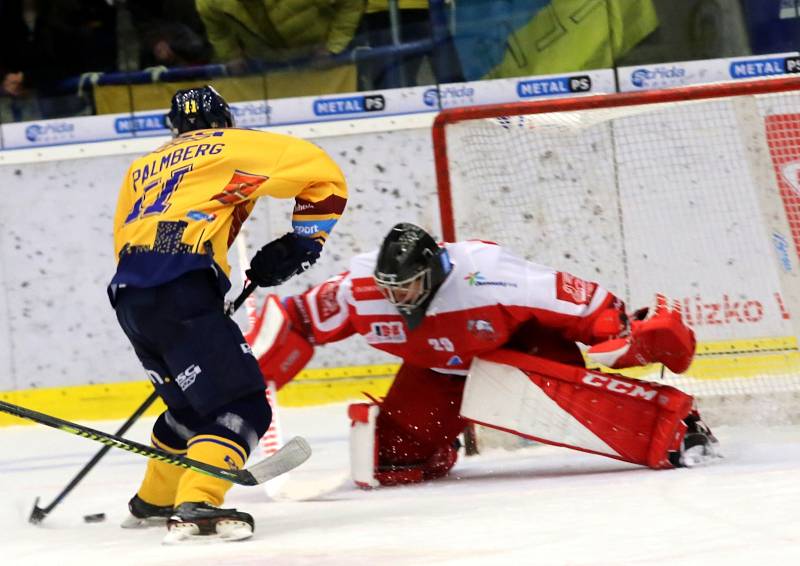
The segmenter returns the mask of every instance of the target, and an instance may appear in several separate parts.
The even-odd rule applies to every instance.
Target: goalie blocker
[[[460,416],[468,421],[543,443],[571,448],[657,469],[694,466],[716,457],[716,440],[700,419],[691,396],[669,386],[581,368],[510,350],[500,350],[474,360],[465,384]],[[351,431],[351,462],[353,478],[357,485],[368,488],[399,483],[413,483],[445,475],[455,462],[455,450],[451,456],[447,445],[424,464],[404,470],[381,470],[377,464],[378,448],[375,441],[375,423],[380,410],[377,404],[361,403],[350,405]]]
[[[292,331],[288,315],[278,296],[270,294],[266,299],[260,311],[255,314],[255,320],[251,329],[245,336],[258,362],[266,383],[274,382],[277,390],[281,388],[303,369],[313,355],[313,346],[296,332]]]

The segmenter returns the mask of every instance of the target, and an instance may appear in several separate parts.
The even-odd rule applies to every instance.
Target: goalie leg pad
[[[376,423],[381,407],[375,403],[358,403],[349,405],[348,414],[351,419],[350,444],[351,477],[356,485],[364,489],[371,489],[381,485],[388,486],[423,482],[445,476],[457,461],[457,451],[454,445],[440,446],[426,461],[414,464],[395,464],[389,463],[379,464],[378,453],[376,442]]]
[[[467,380],[461,411],[463,417],[483,425],[514,433],[536,441],[568,447],[654,468],[671,468],[670,453],[680,452],[687,426],[684,420],[692,410],[694,398],[672,387],[574,367],[517,352],[498,351],[474,362]]]
[[[351,476],[355,484],[360,487],[366,489],[377,487],[381,484],[375,476],[377,469],[377,448],[375,438],[376,420],[381,408],[375,403],[356,403],[348,406],[348,415],[351,420],[349,448],[350,452]]]
[[[379,405],[363,403],[351,405],[348,412],[352,422],[350,438],[351,442],[351,470],[355,483],[363,488],[420,482],[445,476],[456,462],[457,454],[454,443],[466,424],[458,413],[464,380],[460,377],[438,374],[429,370],[404,365],[400,369],[386,398]]]
[[[376,470],[375,476],[380,485],[387,486],[415,483],[437,479],[446,476],[457,461],[457,449],[451,445],[446,445],[438,448],[431,457],[421,464],[399,465],[390,464],[381,466]]]

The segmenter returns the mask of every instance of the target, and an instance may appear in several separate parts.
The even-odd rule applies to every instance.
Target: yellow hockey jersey
[[[297,234],[314,239],[323,244],[344,210],[347,198],[346,182],[338,166],[324,151],[311,143],[294,137],[254,130],[226,128],[192,131],[181,135],[132,163],[120,190],[114,221],[114,243],[118,266],[110,287],[111,295],[118,286],[152,287],[170,281],[191,270],[215,268],[224,293],[230,286],[227,252],[258,197],[295,198],[291,227]]]

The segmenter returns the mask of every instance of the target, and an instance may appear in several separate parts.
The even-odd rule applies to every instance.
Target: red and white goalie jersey
[[[253,346],[265,376],[282,386],[310,359],[312,345],[319,346],[360,333],[370,345],[404,360],[384,400],[351,405],[351,462],[355,483],[370,487],[428,480],[446,474],[456,460],[453,442],[468,420],[548,443],[574,448],[657,468],[682,465],[682,445],[688,425],[693,398],[675,389],[586,370],[578,343],[589,345],[588,355],[608,367],[619,368],[659,361],[677,373],[687,368],[694,353],[694,334],[683,323],[679,311],[661,296],[654,311],[628,319],[622,301],[599,285],[517,257],[497,245],[477,240],[443,244],[446,278],[435,288],[420,323],[410,326],[396,305],[391,304],[374,280],[378,251],[354,257],[347,272],[331,278],[301,294],[283,299],[283,309],[274,296],[270,299],[277,329],[262,347]],[[472,362],[480,357],[477,373]],[[473,405],[478,390],[478,409]]]
[[[361,254],[352,259],[349,271],[329,279],[304,293],[284,300],[295,330],[315,345],[337,341],[356,333],[361,334],[371,346],[402,358],[407,364],[431,369],[441,373],[466,375],[473,358],[505,346],[523,324],[530,328],[529,336],[540,336],[543,330],[563,341],[591,344],[617,336],[626,325],[622,302],[599,285],[518,258],[497,245],[479,240],[444,244],[453,269],[436,292],[420,325],[410,333],[398,309],[385,299],[373,278],[377,252]]]

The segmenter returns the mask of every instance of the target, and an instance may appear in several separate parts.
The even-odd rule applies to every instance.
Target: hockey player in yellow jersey
[[[291,231],[261,248],[252,259],[246,277],[260,286],[275,286],[313,265],[344,209],[347,197],[346,183],[340,169],[324,151],[305,140],[266,132],[234,128],[229,105],[211,86],[177,91],[167,118],[175,138],[132,163],[121,186],[114,222],[114,244],[118,265],[108,290],[121,326],[167,408],[154,425],[150,442],[158,448],[217,466],[241,468],[270,423],[272,414],[265,398],[263,376],[238,326],[224,313],[224,296],[230,287],[227,251],[260,196],[294,200]],[[220,507],[232,483],[150,459],[141,487],[129,503],[130,515],[122,527],[137,527],[167,520],[168,533],[164,542],[177,542],[200,535],[235,540],[252,536],[254,521],[248,513]]]

